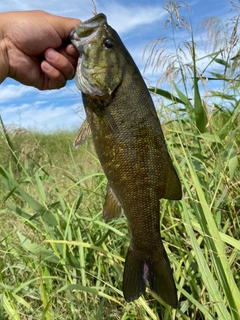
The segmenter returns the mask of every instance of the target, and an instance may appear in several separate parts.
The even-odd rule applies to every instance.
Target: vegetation
[[[193,33],[187,22],[180,14],[181,7],[175,2],[166,2],[166,8],[169,13],[169,20],[173,33],[173,38],[158,39],[147,47],[149,55],[148,64],[156,70],[164,69],[159,82],[169,80],[172,87],[168,91],[157,88],[152,88],[158,98],[162,124],[169,150],[182,182],[184,196],[180,202],[161,200],[161,233],[173,269],[179,295],[179,308],[174,310],[165,304],[149,290],[144,296],[131,303],[125,303],[121,290],[124,260],[129,242],[129,231],[124,217],[106,224],[103,220],[101,212],[104,201],[106,181],[90,139],[76,150],[72,147],[76,132],[58,132],[46,134],[2,126],[0,147],[0,319],[55,319],[153,319],[209,319],[240,320],[240,218],[239,125],[239,69],[238,34],[239,8],[235,5],[237,16],[221,24],[219,19],[208,19],[203,23],[212,41],[206,56],[197,59]],[[176,33],[179,27],[188,30],[191,40],[182,45],[176,43]],[[218,80],[218,89],[213,91],[207,89],[207,83]],[[167,51],[167,44],[170,40],[174,42],[175,51],[174,55]],[[217,66],[219,71],[210,71]],[[165,70],[161,63],[164,58]],[[189,55],[191,61],[186,60]]]

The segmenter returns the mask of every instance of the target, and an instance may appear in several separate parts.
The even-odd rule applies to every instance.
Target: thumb
[[[50,15],[50,22],[52,26],[58,34],[60,38],[64,39],[68,38],[69,35],[73,28],[77,26],[77,25],[81,23],[81,20],[80,20],[76,18],[63,17],[54,15]]]

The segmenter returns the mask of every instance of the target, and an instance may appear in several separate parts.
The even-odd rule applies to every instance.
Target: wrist
[[[8,77],[9,71],[8,55],[7,50],[6,41],[4,40],[3,27],[1,23],[0,24],[0,83],[1,83]],[[1,19],[1,14],[0,16],[0,21]]]

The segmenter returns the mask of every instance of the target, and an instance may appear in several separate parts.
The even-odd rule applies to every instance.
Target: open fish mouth
[[[78,49],[80,53],[83,51],[83,45],[90,41],[93,37],[95,37],[99,29],[102,25],[107,25],[107,19],[105,15],[103,14],[99,14],[97,15],[75,27],[71,32],[69,37],[73,45]]]
[[[79,53],[79,60],[81,59],[83,51],[83,43],[81,42],[81,38],[80,38],[75,30],[76,29],[73,29],[70,34],[69,37],[71,41],[71,42],[78,51]]]
[[[73,45],[79,52],[79,56],[76,74],[76,83],[78,88],[85,94],[92,96],[101,97],[101,99],[105,99],[109,100],[113,92],[117,87],[121,80],[122,73],[116,60],[114,57],[114,49],[111,51],[113,39],[108,38],[112,28],[108,25],[106,16],[103,14],[99,14],[76,26],[71,32],[69,37]],[[106,46],[104,40],[108,41]],[[111,55],[109,57],[108,48]],[[110,46],[108,46],[110,42]]]
[[[80,41],[80,38],[77,34],[76,30],[74,29],[73,29],[70,34],[70,40],[73,41]]]

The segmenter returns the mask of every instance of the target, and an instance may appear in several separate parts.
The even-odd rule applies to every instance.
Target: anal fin
[[[180,200],[182,197],[182,193],[181,184],[175,169],[172,163],[170,156],[169,155],[168,167],[167,178],[165,191],[162,197],[162,198],[172,200]]]
[[[105,222],[108,222],[109,220],[118,218],[121,214],[122,213],[122,209],[121,205],[111,187],[108,182],[106,190],[107,192],[104,205],[103,208],[103,217]]]

